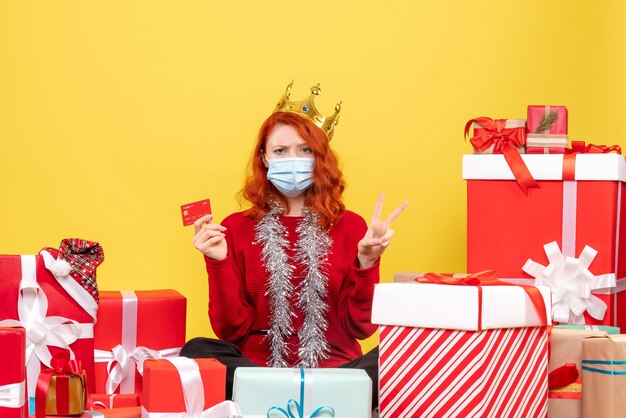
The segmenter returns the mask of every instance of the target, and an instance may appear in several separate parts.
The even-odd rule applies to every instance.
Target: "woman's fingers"
[[[385,223],[390,226],[392,222],[400,216],[400,215],[409,204],[409,200],[402,202],[389,216],[386,220]]]
[[[373,223],[378,220],[379,220],[382,212],[383,203],[385,195],[383,191],[378,197],[377,200],[372,218],[371,224],[372,223]]]
[[[202,217],[198,219],[194,222],[194,229],[195,233],[196,233],[202,228],[205,223],[209,224],[212,220],[212,215],[210,214]]]
[[[223,232],[227,229],[221,225],[211,224],[207,224],[197,232],[194,236],[193,241],[195,246],[200,249],[200,247],[207,248],[206,243],[209,242],[210,244],[209,246],[213,245],[220,240],[215,240],[211,241],[212,238],[217,237],[224,237],[225,235]]]

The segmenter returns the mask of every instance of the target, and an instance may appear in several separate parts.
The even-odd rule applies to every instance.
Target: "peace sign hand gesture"
[[[358,257],[360,268],[366,268],[371,266],[375,263],[385,250],[394,234],[393,230],[389,228],[392,222],[399,217],[403,210],[408,206],[409,202],[405,201],[396,208],[389,216],[386,220],[382,221],[381,216],[384,197],[384,193],[380,193],[375,208],[373,216],[368,229],[365,235],[358,244]]]

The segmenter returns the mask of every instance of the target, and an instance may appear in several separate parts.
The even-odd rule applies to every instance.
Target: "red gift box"
[[[186,298],[174,290],[155,290],[151,291],[101,291],[100,296],[100,304],[98,321],[95,327],[95,393],[142,393],[142,371],[144,359],[177,356],[185,342],[186,324]]]
[[[41,372],[38,378],[36,392],[36,417],[43,418],[47,415],[79,415],[85,409],[87,402],[86,379],[86,374],[80,361],[75,360],[71,360],[68,351],[54,356],[51,361],[51,369],[46,369]]]
[[[380,417],[455,416],[508,416],[541,417],[547,413],[548,358],[549,289],[529,286],[530,290],[511,285],[471,285],[478,278],[470,277],[449,280],[460,285],[409,283],[384,283],[376,285],[373,302],[372,323],[380,324],[379,393]]]
[[[568,131],[568,114],[566,106],[536,105],[530,105],[527,110],[527,129],[529,135],[535,135],[543,137],[547,135],[567,135]]]
[[[467,181],[467,268],[469,272],[477,272],[488,268],[497,270],[499,277],[534,281],[523,269],[529,259],[550,269],[542,270],[546,274],[562,271],[563,266],[575,265],[580,274],[576,276],[583,294],[571,293],[572,289],[560,287],[565,293],[553,292],[553,303],[561,304],[568,299],[575,318],[582,320],[580,307],[585,306],[584,322],[593,325],[615,325],[622,328],[626,327],[626,295],[623,291],[626,287],[626,239],[625,198],[626,165],[623,156],[614,154],[580,154],[556,155],[524,155],[524,160],[540,187],[526,196],[518,191],[512,174],[503,158],[496,155],[465,155],[463,161],[463,176]],[[617,278],[617,286],[610,287],[610,274]],[[586,288],[596,289],[591,294],[584,292]],[[606,304],[606,311],[600,316],[602,309],[601,304]],[[551,253],[552,261],[547,257],[546,250]],[[564,277],[553,277],[555,283]],[[556,315],[560,309],[552,309]]]
[[[88,375],[93,377],[93,325],[98,307],[96,301],[85,289],[66,273],[57,272],[54,276],[50,270],[56,261],[54,256],[46,251],[41,251],[39,255],[0,256],[0,301],[0,326],[19,326],[23,324],[27,334],[27,351],[30,355],[26,359],[28,392],[30,396],[34,396],[37,379],[42,366],[49,367],[52,356],[70,349],[77,359],[81,361]],[[90,389],[94,387],[91,382]]]
[[[88,394],[88,404],[87,409],[96,411],[103,409],[121,408],[141,406],[140,398],[139,394],[134,393],[132,394]]]
[[[25,418],[28,414],[28,407],[26,391],[25,358],[25,351],[26,341],[24,328],[8,328],[2,327],[0,330],[0,417],[5,418]]]
[[[151,360],[146,361],[144,365],[144,389],[142,402],[145,413],[144,417],[149,417],[153,414],[157,415],[161,413],[192,413],[191,409],[199,414],[225,400],[226,367],[215,359],[190,359],[182,357],[176,357],[167,359]],[[185,378],[181,379],[182,374]]]
[[[127,407],[108,409],[104,409],[96,411],[85,411],[80,415],[74,418],[105,418],[109,417],[120,418],[142,418],[142,410],[140,406],[134,407]],[[46,418],[58,418],[58,416],[47,415]],[[34,416],[31,418],[35,418]]]

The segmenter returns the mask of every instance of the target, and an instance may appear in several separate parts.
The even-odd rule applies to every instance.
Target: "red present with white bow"
[[[144,388],[142,404],[144,418],[220,418],[241,417],[241,412],[238,406],[231,401],[225,401],[226,367],[215,359],[208,359],[204,358],[194,359],[182,357],[175,357],[164,359],[146,361],[144,372]]]
[[[136,407],[141,405],[139,394],[134,393],[132,394],[89,394],[88,396],[87,409],[93,411],[105,409]]]
[[[149,291],[103,291],[100,295],[100,308],[98,322],[95,328],[95,393],[141,393],[142,387],[143,364],[145,360],[177,356],[185,342],[186,324],[186,298],[174,290],[153,290]]]
[[[515,285],[471,285],[473,279],[469,278],[465,285],[453,285],[422,283],[381,283],[376,286],[373,301],[372,322],[380,325],[379,392],[380,417],[447,416],[502,416],[545,417],[547,410],[548,335],[550,296],[549,288],[528,286],[526,289]]]
[[[26,331],[26,356],[28,395],[34,397],[37,378],[42,368],[50,367],[51,356],[70,349],[70,355],[81,361],[88,375],[93,377],[93,325],[96,317],[98,306],[93,294],[83,286],[74,278],[75,272],[82,268],[59,258],[53,249],[41,250],[40,255],[0,256],[0,326],[23,326]],[[92,264],[99,265],[103,258],[99,244],[80,241],[98,248],[99,258]],[[95,280],[90,288],[95,289]]]
[[[512,173],[502,155],[463,155],[463,178],[467,180],[467,271],[476,272],[489,268],[497,271],[498,276],[520,282],[545,284],[552,286],[555,321],[598,325],[613,325],[626,329],[626,260],[623,253],[626,249],[626,215],[624,201],[626,194],[626,164],[622,155],[601,152],[620,151],[618,147],[589,146],[574,148],[564,155],[522,155],[523,160],[539,186],[525,195],[518,190]]]
[[[1,327],[0,333],[0,417],[5,418],[26,418],[28,415],[28,407],[26,389],[25,360],[25,348],[26,344],[25,331],[23,328],[7,328]]]

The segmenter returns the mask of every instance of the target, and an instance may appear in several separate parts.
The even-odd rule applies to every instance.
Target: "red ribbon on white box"
[[[18,320],[6,320],[0,321],[0,326],[23,327],[26,331],[26,353],[28,392],[30,396],[34,396],[38,376],[41,370],[41,363],[50,368],[50,363],[52,356],[48,346],[60,347],[69,351],[71,358],[75,356],[69,346],[78,339],[87,338],[93,338],[93,323],[79,323],[73,320],[59,316],[47,316],[48,306],[47,297],[37,282],[36,267],[36,257],[32,255],[21,255],[21,266],[22,278],[20,282],[17,305],[18,315]],[[47,252],[43,251],[41,253],[45,261]],[[76,300],[80,305],[83,300]],[[73,283],[79,286],[72,278]],[[54,277],[60,282],[59,277]]]
[[[24,405],[25,401],[25,381],[22,382],[4,385],[0,385],[0,407],[9,408],[15,409],[20,408]]]
[[[137,320],[138,300],[134,291],[121,291],[122,297],[122,341],[110,351],[102,350],[95,350],[95,362],[107,362],[108,377],[106,383],[105,390],[107,394],[112,394],[120,386],[120,393],[135,393],[135,369],[143,376],[143,364],[145,360],[173,357],[179,354],[182,347],[178,347],[159,350],[152,349],[142,346],[137,346]]]
[[[204,397],[204,387],[198,365],[193,359],[182,357],[175,357],[166,359],[175,366],[180,377],[185,405],[185,412],[179,412],[175,413],[151,412],[142,407],[142,417],[147,418],[242,418],[242,413],[238,405],[231,401],[225,401],[218,404],[205,410],[204,409],[205,398]]]

